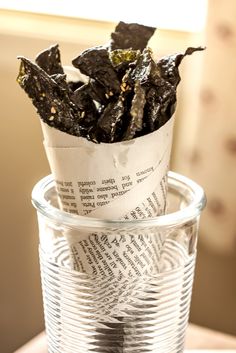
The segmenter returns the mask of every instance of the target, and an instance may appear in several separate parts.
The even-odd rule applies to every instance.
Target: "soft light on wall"
[[[164,0],[147,0],[143,3],[134,0],[126,1],[128,0],[110,1],[104,0],[96,1],[66,0],[42,0],[39,2],[34,2],[30,0],[0,0],[0,9],[6,9],[56,15],[114,22],[122,20],[126,22],[136,22],[165,29],[170,29],[193,32],[199,32],[204,28],[207,8],[207,0]]]

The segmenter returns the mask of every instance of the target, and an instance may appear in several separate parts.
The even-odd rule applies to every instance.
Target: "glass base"
[[[72,270],[65,266],[59,266],[48,260],[41,249],[40,256],[43,292],[46,328],[48,339],[48,348],[50,353],[108,353],[145,352],[154,353],[183,352],[185,336],[188,319],[195,260],[195,255],[193,254],[187,258],[184,264],[173,269],[151,276],[117,278],[92,276]],[[175,246],[174,242],[170,241],[166,248],[166,252],[163,256],[167,269],[174,254],[180,248]]]

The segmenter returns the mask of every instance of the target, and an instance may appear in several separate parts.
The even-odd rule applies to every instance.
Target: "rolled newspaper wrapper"
[[[165,214],[167,190],[167,177],[172,143],[173,117],[168,122],[157,131],[135,139],[111,144],[102,143],[96,144],[84,138],[76,137],[65,133],[51,127],[42,122],[45,149],[52,173],[56,183],[60,208],[65,211],[90,217],[109,219],[140,219]],[[156,230],[147,230],[141,234],[137,229],[125,233],[120,229],[110,231],[91,233],[80,232],[73,230],[65,230],[65,234],[71,253],[72,260],[71,264],[72,268],[90,274],[109,275],[113,276],[138,275],[158,272],[158,258],[160,254],[164,235],[158,234]],[[120,264],[114,267],[114,262]],[[139,258],[142,252],[143,257]]]

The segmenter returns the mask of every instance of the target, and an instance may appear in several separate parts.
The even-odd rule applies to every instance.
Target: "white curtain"
[[[187,175],[202,185],[206,192],[208,200],[207,207],[202,217],[200,233],[200,241],[218,253],[231,253],[236,251],[236,0],[209,0],[209,7],[205,37],[203,41],[207,48],[202,57],[202,65],[196,67],[195,73],[199,78],[199,86],[197,78],[194,83],[195,89],[184,102],[185,110],[179,113],[180,119],[176,143],[176,155],[173,166],[175,170]],[[188,79],[186,74],[184,80]]]

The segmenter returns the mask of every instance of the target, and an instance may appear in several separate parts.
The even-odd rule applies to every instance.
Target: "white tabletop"
[[[232,336],[205,328],[198,326],[190,324],[187,330],[186,341],[186,352],[193,353],[211,353],[217,350],[217,353],[236,353],[236,337]],[[16,353],[47,353],[47,349],[46,336],[44,332],[37,336],[25,345],[14,352]]]

